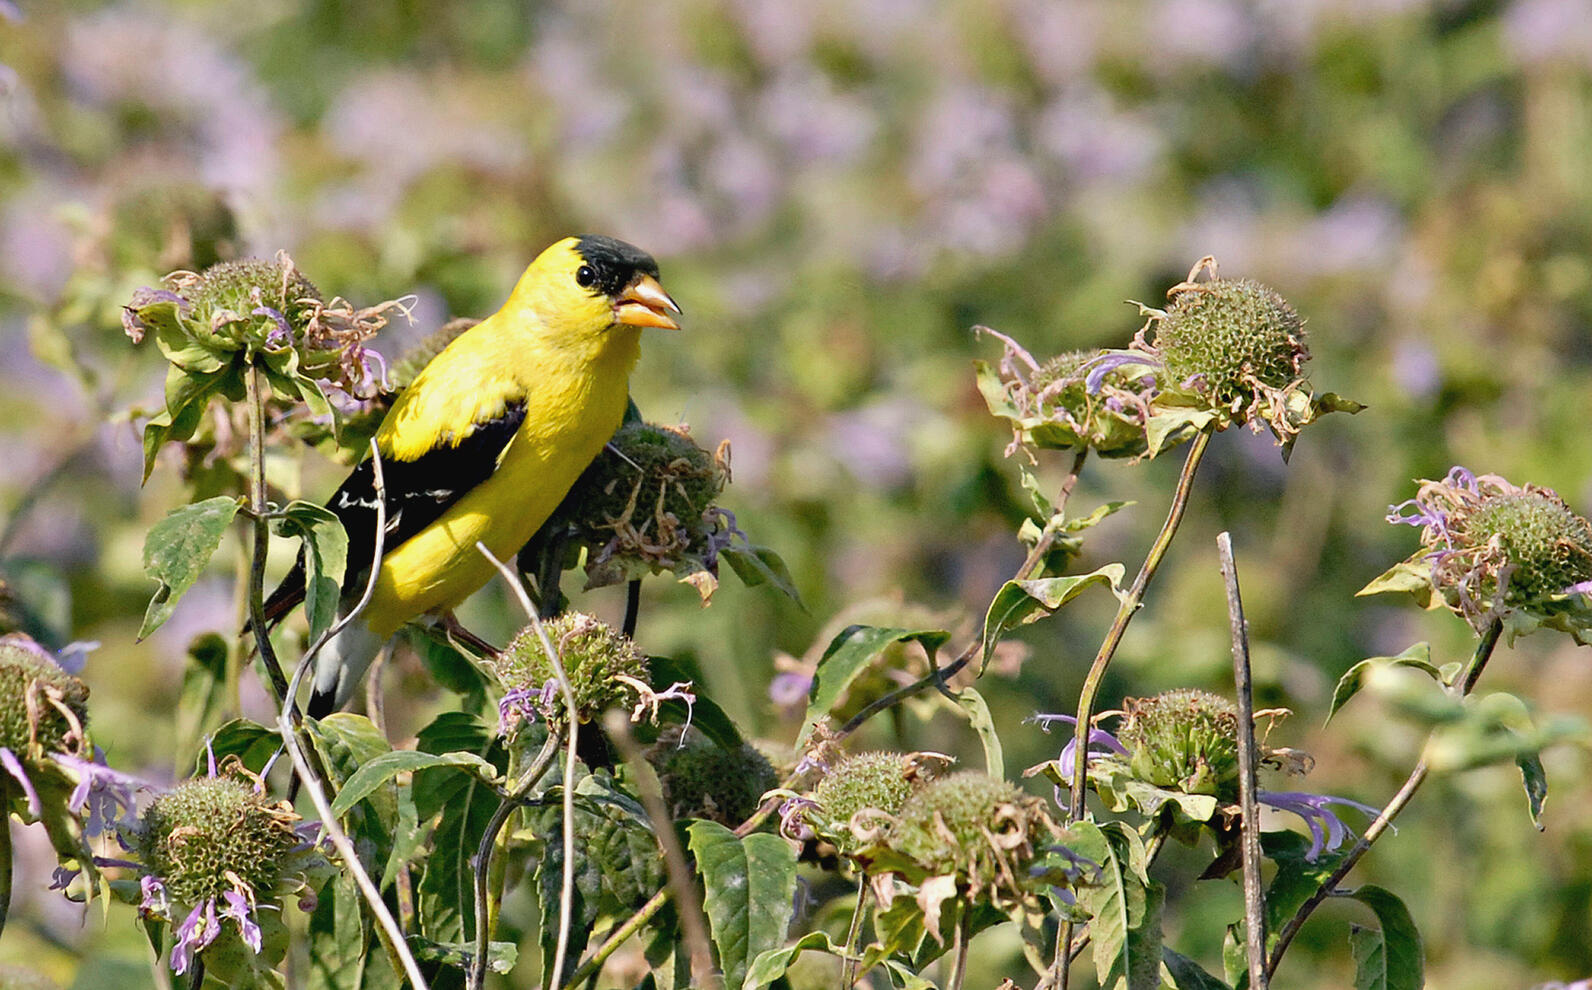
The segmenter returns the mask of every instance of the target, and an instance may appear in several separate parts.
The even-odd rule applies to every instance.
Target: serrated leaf
[[[500,782],[496,767],[475,753],[459,752],[436,754],[407,750],[384,752],[358,767],[340,789],[331,809],[334,816],[340,817],[382,785],[402,773],[441,767],[452,767],[473,775],[489,784]]]
[[[1193,960],[1163,945],[1162,950],[1162,961],[1172,985],[1177,990],[1231,990],[1228,984],[1207,972]]]
[[[766,583],[788,597],[799,606],[805,607],[788,568],[782,557],[770,547],[754,544],[743,546],[730,546],[719,550],[719,556],[728,562],[739,579],[748,587],[754,587]]]
[[[1088,574],[1006,582],[997,593],[987,610],[983,638],[983,651],[980,670],[984,669],[998,642],[1013,628],[1036,621],[1049,615],[1093,585],[1102,583],[1120,598],[1122,591],[1120,585],[1125,573],[1124,565],[1112,562]]]
[[[1424,984],[1424,965],[1421,938],[1405,905],[1398,897],[1382,887],[1367,884],[1348,895],[1371,908],[1380,923],[1380,932],[1362,928],[1351,936],[1351,948],[1356,964],[1356,990],[1419,990]]]
[[[919,642],[932,660],[937,651],[949,638],[950,634],[943,630],[912,630],[890,627],[852,625],[843,630],[830,642],[817,666],[801,733],[797,745],[798,749],[804,746],[811,732],[814,722],[828,715],[854,681],[867,670],[883,651],[898,643]]]
[[[305,612],[309,622],[311,640],[318,638],[336,619],[348,553],[348,536],[336,514],[320,505],[295,499],[286,506],[276,524],[277,533],[282,536],[295,537],[302,539],[306,569],[305,594]]]
[[[952,694],[956,702],[968,716],[970,725],[978,735],[984,750],[987,774],[997,779],[1004,779],[1004,764],[1002,743],[996,731],[989,706],[984,698],[971,685]]]
[[[1093,956],[1101,987],[1107,990],[1153,990],[1158,987],[1161,961],[1161,908],[1164,902],[1164,888],[1147,880],[1144,847],[1137,833],[1114,821],[1101,828],[1083,821],[1070,827],[1066,844],[1073,852],[1099,864],[1099,882],[1079,889],[1079,901],[1092,916],[1089,926]]]
[[[1380,665],[1407,666],[1423,671],[1441,683],[1448,683],[1443,673],[1431,662],[1430,645],[1424,641],[1413,645],[1395,656],[1367,658],[1355,664],[1341,677],[1336,685],[1325,722],[1329,722],[1332,718],[1363,686],[1367,677],[1373,668]]]
[[[239,500],[230,496],[218,496],[174,510],[150,529],[144,542],[143,563],[145,573],[160,584],[151,600],[137,636],[141,641],[169,618],[177,602],[201,575],[240,508]]]
[[[689,847],[704,885],[704,907],[727,988],[745,987],[749,963],[763,952],[783,946],[793,913],[796,884],[796,859],[788,843],[777,835],[758,833],[741,838],[717,823],[698,819],[687,827]]]
[[[412,786],[418,820],[423,824],[437,818],[431,837],[431,853],[426,859],[415,888],[423,935],[438,942],[461,941],[474,934],[473,884],[475,872],[472,863],[488,821],[500,803],[499,796],[475,775],[434,770],[416,771]],[[477,717],[458,712],[444,712],[418,734],[415,749],[429,753],[467,752],[481,757],[499,767],[507,758],[494,733]]]

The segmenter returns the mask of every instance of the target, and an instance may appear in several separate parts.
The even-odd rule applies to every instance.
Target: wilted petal
[[[1351,799],[1305,792],[1281,792],[1259,791],[1256,796],[1258,801],[1276,809],[1291,812],[1302,819],[1311,833],[1312,843],[1305,860],[1314,862],[1323,851],[1334,851],[1340,847],[1347,836],[1353,833],[1328,805],[1337,804],[1355,808],[1375,817],[1380,814],[1380,809]]]
[[[34,818],[42,817],[42,807],[38,794],[26,772],[22,764],[11,750],[5,747],[0,747],[0,763],[20,784],[27,798],[29,811]]]

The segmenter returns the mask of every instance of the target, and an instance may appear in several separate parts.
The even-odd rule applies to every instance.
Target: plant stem
[[[1075,729],[1075,752],[1079,755],[1075,762],[1069,818],[1072,822],[1083,819],[1088,759],[1089,737],[1094,705],[1104,674],[1132,618],[1141,604],[1146,591],[1170,545],[1186,509],[1195,473],[1213,435],[1208,428],[1198,434],[1192,444],[1184,463],[1167,517],[1126,596],[1122,600],[1113,622],[1088,672],[1081,692]]]
[[[565,759],[562,789],[563,857],[559,922],[553,967],[548,986],[558,988],[567,956],[573,918],[574,866],[574,779],[577,761],[577,731],[568,731],[566,735]],[[478,541],[476,547],[499,572],[506,581],[527,615],[542,647],[552,666],[568,719],[573,720],[577,709],[574,693],[558,651],[553,647],[537,610],[516,573],[492,554],[484,544]]]
[[[950,979],[948,983],[948,990],[961,990],[966,977],[969,947],[971,939],[971,908],[964,911],[957,928],[956,943],[956,953]]]
[[[601,945],[575,971],[566,985],[575,986],[597,975],[609,957],[627,940],[654,917],[669,899],[670,891],[666,885],[622,924],[611,932]]]
[[[634,775],[638,793],[653,825],[653,830],[662,851],[667,872],[667,882],[677,905],[681,928],[690,958],[693,986],[723,987],[723,980],[714,972],[712,951],[705,915],[696,891],[694,878],[674,827],[673,817],[666,806],[656,776],[635,740],[626,713],[610,710],[605,717],[605,730]]]
[[[9,810],[10,798],[10,781],[0,780],[0,823],[0,933],[3,933],[8,918],[12,895],[14,850],[11,828],[11,818]]]
[[[1035,546],[1027,556],[1017,572],[1018,579],[1025,579],[1033,576],[1033,572],[1042,565],[1045,557],[1053,546],[1058,534],[1057,526],[1064,521],[1064,510],[1086,461],[1089,447],[1081,447],[1076,452],[1070,469],[1052,505],[1052,514]]]
[[[1266,963],[1265,904],[1262,884],[1258,802],[1256,797],[1258,760],[1254,728],[1253,696],[1248,636],[1230,534],[1224,531],[1217,536],[1221,572],[1224,579],[1229,615],[1239,720],[1237,741],[1238,745],[1241,817],[1240,823],[1248,966],[1251,990],[1266,990],[1268,983]]]
[[[856,944],[860,936],[863,921],[865,917],[870,888],[865,878],[859,877],[858,898],[848,930],[844,951],[841,990],[851,990],[856,981],[856,970],[859,960],[856,954]]]
[[[1341,882],[1407,805],[1429,775],[1428,752],[1436,732],[1427,739],[1420,759],[1403,784],[1339,864],[1279,931],[1268,962],[1268,975],[1274,974],[1286,950],[1308,917],[1325,899],[1333,894]],[[1464,677],[1448,689],[1452,696],[1462,698],[1471,693],[1495,649],[1502,633],[1502,620],[1495,619],[1481,636]]]
[[[1075,764],[1068,821],[1081,821],[1084,815],[1090,732],[1094,706],[1104,674],[1129,623],[1141,604],[1146,591],[1169,547],[1186,509],[1195,473],[1210,442],[1212,432],[1207,428],[1196,436],[1186,457],[1167,517],[1126,596],[1121,601],[1114,620],[1086,676],[1080,695],[1075,732]],[[1057,943],[1056,956],[1049,979],[1050,984],[1064,990],[1068,987],[1071,954],[1068,950],[1074,925],[1069,921]]]
[[[562,736],[560,731],[550,731],[543,745],[529,766],[503,800],[488,823],[479,845],[476,859],[474,893],[476,935],[474,953],[467,976],[467,985],[474,990],[483,986],[489,956],[491,927],[489,900],[490,873],[489,868],[496,843],[497,836],[514,810],[518,808],[522,800],[543,777],[557,754]]]
[[[267,633],[264,612],[264,579],[269,539],[269,524],[264,515],[267,511],[264,440],[264,400],[261,392],[257,366],[250,362],[246,374],[247,404],[250,424],[251,464],[249,499],[254,539],[248,591],[250,618],[261,660],[278,705],[288,707],[293,725],[297,726],[302,718],[289,694],[288,683]]]

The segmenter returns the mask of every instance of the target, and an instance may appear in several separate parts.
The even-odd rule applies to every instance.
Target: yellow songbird
[[[317,659],[309,714],[319,717],[345,705],[386,640],[411,618],[454,608],[488,581],[495,570],[475,545],[481,541],[499,560],[511,557],[534,535],[621,423],[628,400],[628,377],[637,360],[642,327],[677,328],[678,307],[660,285],[656,261],[636,247],[609,237],[587,234],[557,241],[530,264],[501,309],[448,344],[398,397],[375,436],[384,480],[386,527],[379,575],[368,607],[325,646]],[[349,533],[349,554],[341,609],[351,609],[366,587],[375,540],[376,506],[372,460],[359,464],[327,503]],[[303,557],[266,602],[266,619],[272,623],[305,598]]]

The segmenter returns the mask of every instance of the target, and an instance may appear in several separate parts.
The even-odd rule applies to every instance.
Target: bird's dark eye
[[[588,265],[581,265],[575,274],[575,278],[578,285],[584,288],[589,287],[595,282],[596,274],[592,267]]]

